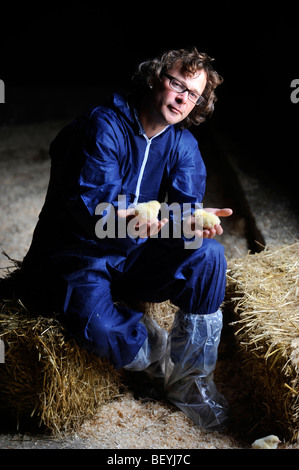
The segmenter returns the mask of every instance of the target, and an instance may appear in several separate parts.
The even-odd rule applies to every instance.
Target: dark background
[[[194,45],[216,59],[215,68],[225,79],[217,93],[219,98],[212,119],[199,127],[198,135],[207,135],[212,127],[221,131],[241,149],[239,158],[251,168],[274,177],[278,186],[284,185],[296,196],[298,143],[299,105],[291,102],[291,80],[299,78],[298,41],[299,18],[297,2],[188,2],[163,3],[71,1],[12,4],[1,7],[0,77],[5,83],[5,104],[0,104],[0,125],[14,125],[22,123],[64,118],[71,119],[91,106],[99,104],[107,91],[126,88],[137,64],[166,50]]]

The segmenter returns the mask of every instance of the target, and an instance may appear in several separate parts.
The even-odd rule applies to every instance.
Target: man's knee
[[[210,256],[214,258],[216,262],[224,262],[226,265],[225,252],[224,247],[217,240],[213,239],[204,239],[203,242],[203,248],[206,249],[208,256]]]
[[[226,279],[226,269],[227,265],[224,253],[224,248],[220,243],[212,239],[205,239],[200,251],[198,252],[193,264],[194,268],[194,273],[196,286],[193,293],[193,299],[189,311],[194,313],[205,314],[216,312],[223,300],[225,291]]]

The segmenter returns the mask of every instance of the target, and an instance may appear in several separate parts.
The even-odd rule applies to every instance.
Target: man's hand
[[[118,217],[127,219],[128,230],[143,239],[153,235],[157,233],[168,223],[168,219],[164,217],[161,221],[157,218],[149,219],[144,219],[135,214],[135,208],[129,209],[119,209],[117,212]]]
[[[223,229],[220,224],[216,224],[213,228],[209,229],[199,227],[195,220],[195,216],[190,216],[185,222],[184,228],[184,232],[188,235],[192,235],[194,236],[212,239],[216,235],[222,235]],[[228,217],[233,213],[232,209],[228,208],[218,209],[220,208],[205,208],[205,211],[213,213],[219,217]]]

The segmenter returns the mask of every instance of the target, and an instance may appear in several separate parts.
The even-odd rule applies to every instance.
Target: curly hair
[[[212,66],[213,58],[209,57],[206,53],[200,52],[194,46],[191,50],[183,49],[173,50],[163,53],[160,57],[150,60],[141,63],[132,78],[133,90],[139,97],[148,94],[155,80],[160,80],[164,74],[173,68],[175,64],[180,64],[183,72],[188,75],[192,75],[200,70],[204,70],[207,78],[207,82],[202,95],[204,98],[200,104],[194,107],[187,117],[180,123],[181,127],[186,128],[193,124],[198,125],[206,120],[206,118],[212,114],[217,97],[214,92],[215,88],[223,82],[223,78],[216,72]]]

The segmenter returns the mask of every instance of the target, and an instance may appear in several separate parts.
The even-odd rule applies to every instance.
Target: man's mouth
[[[176,114],[182,114],[182,112],[178,109],[171,105],[169,105],[170,111],[175,113]]]

